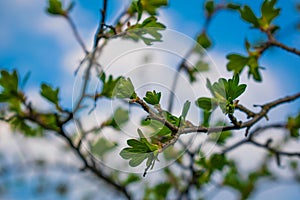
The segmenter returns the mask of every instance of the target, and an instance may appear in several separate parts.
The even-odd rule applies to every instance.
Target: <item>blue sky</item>
[[[74,80],[73,72],[83,55],[79,46],[76,42],[67,23],[61,18],[49,16],[45,12],[46,0],[1,0],[0,5],[0,69],[18,69],[22,77],[30,70],[31,76],[26,89],[31,93],[33,89],[38,93],[39,83],[44,82],[50,83],[54,86],[62,86],[62,91],[67,95],[62,96],[64,103],[69,105],[71,101],[70,95],[72,94],[70,89]],[[236,12],[224,11],[215,16],[208,31],[212,38],[214,45],[211,51],[212,55],[222,55],[224,60],[226,54],[234,52],[244,54],[245,50],[243,45],[245,37],[254,42],[265,37],[256,30],[249,30],[249,24],[242,21]],[[262,74],[271,73],[279,88],[266,87],[266,89],[276,89],[283,95],[298,92],[300,88],[300,75],[299,57],[275,48],[263,55],[261,62],[266,69]],[[203,1],[195,0],[184,1],[170,0],[170,5],[159,12],[160,19],[171,29],[181,32],[191,37],[200,31],[204,20]],[[99,19],[102,2],[98,0],[76,0],[75,8],[71,14],[87,46],[91,48],[93,40],[93,34],[96,30]],[[296,22],[300,21],[299,13],[295,9],[296,0],[278,0],[278,6],[282,8],[281,14],[275,22],[282,26],[278,33],[278,40],[290,46],[300,47],[300,31],[295,29]],[[112,22],[115,16],[127,7],[129,0],[110,0],[108,14],[108,23]],[[247,3],[258,14],[261,1],[237,1],[232,2]],[[291,107],[283,107],[296,113],[300,108],[299,103],[293,103]],[[250,83],[257,84],[251,80]],[[293,187],[292,191],[297,190]]]

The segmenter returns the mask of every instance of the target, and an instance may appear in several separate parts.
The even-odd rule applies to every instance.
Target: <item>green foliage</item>
[[[241,18],[250,23],[254,26],[252,27],[258,28],[259,26],[258,18],[255,15],[251,8],[247,5],[243,6],[245,7],[240,8],[240,11],[239,9],[241,16]]]
[[[213,0],[210,0],[206,1],[205,5],[205,9],[207,13],[209,16],[212,15],[215,9],[214,1]]]
[[[151,16],[147,18],[140,24],[136,24],[132,26],[129,27],[126,32],[125,38],[129,38],[135,41],[139,41],[141,39],[146,45],[150,45],[154,42],[160,42],[162,37],[161,33],[158,32],[161,31],[165,29],[167,27],[161,23],[157,22],[157,18],[153,16]]]
[[[63,8],[61,0],[48,0],[48,5],[47,9],[46,9],[49,14],[61,16],[67,16],[69,11],[71,11],[73,8],[75,4],[74,2],[71,2],[66,9]]]
[[[58,105],[59,103],[59,96],[58,98],[59,92],[59,88],[54,89],[49,85],[44,83],[44,84],[41,85],[41,89],[40,94],[49,101],[55,105]]]
[[[133,13],[132,14],[136,12],[138,14],[137,19],[137,21],[140,21],[143,11],[143,6],[141,2],[141,0],[132,0],[132,1],[131,5],[129,9],[129,13]]]
[[[124,124],[128,122],[129,118],[129,114],[128,110],[123,109],[119,107],[119,108],[116,109],[112,117],[104,122],[102,125],[103,126],[110,126],[117,130],[121,130],[121,128]]]
[[[213,154],[210,158],[209,167],[211,167],[213,169],[222,170],[227,163],[227,161],[226,157],[222,154]]]
[[[238,54],[230,54],[226,56],[229,61],[227,65],[227,70],[232,71],[234,71],[235,74],[240,74],[246,65],[247,65],[249,58]]]
[[[198,159],[195,163],[200,167],[204,169],[198,176],[198,180],[197,180],[199,185],[203,185],[204,184],[209,183],[210,180],[212,175],[215,171],[222,171],[224,167],[228,164],[228,162],[226,158],[223,154],[212,154],[209,158],[205,157],[200,153],[200,159]]]
[[[189,67],[187,66],[184,68],[186,71],[189,77],[190,82],[192,83],[196,81],[197,80],[196,75],[201,72],[204,72],[209,70],[209,65],[208,63],[204,61],[200,58],[193,67]],[[201,50],[199,51],[202,51],[202,47]],[[199,52],[200,54],[202,53],[200,52]]]
[[[223,112],[223,113],[228,114],[233,114],[235,106],[233,100],[234,100],[238,97],[244,92],[246,88],[246,84],[239,84],[239,74],[235,74],[232,79],[225,80],[224,78],[220,78],[217,83],[216,81],[213,85],[208,79],[207,82],[207,87],[210,91],[213,97],[214,98],[202,97],[198,98],[196,102],[196,105],[206,111],[211,111],[215,109],[218,104]]]
[[[144,194],[144,199],[151,200],[165,200],[169,191],[170,190],[172,186],[171,183],[160,183],[151,188],[146,188]]]
[[[287,127],[290,132],[290,136],[294,138],[299,138],[300,121],[300,112],[297,116],[293,117],[288,117],[287,123]]]
[[[156,93],[156,92],[154,89],[151,93],[151,91],[147,91],[146,94],[146,96],[142,99],[148,103],[152,105],[156,105],[159,104],[161,97],[161,92]]]
[[[12,126],[12,128],[21,132],[25,134],[24,135],[29,137],[38,136],[42,135],[42,129],[39,127],[33,127],[32,124],[28,123],[28,122],[21,118],[15,117],[10,122]]]
[[[131,78],[128,78],[120,77],[116,84],[116,85],[113,91],[113,96],[117,97],[118,98],[122,99],[126,98],[133,99],[137,98],[134,87],[130,79]]]
[[[100,94],[102,96],[109,98],[113,98],[113,93],[116,86],[121,77],[119,77],[115,79],[114,80],[112,75],[110,75],[107,80],[106,78],[106,74],[104,73],[103,72],[100,76],[100,80],[102,81],[103,87],[102,85],[102,90]]]
[[[65,12],[62,7],[62,4],[60,0],[49,0],[48,2],[48,6],[47,11],[49,14],[58,15],[64,15],[65,13]]]
[[[223,184],[225,186],[229,186],[237,190],[241,195],[241,199],[247,199],[251,194],[254,190],[258,180],[264,177],[272,177],[271,173],[265,164],[263,164],[256,170],[248,174],[247,175],[246,177],[241,174],[238,170],[236,164],[232,161],[230,161],[229,165],[229,169],[227,173],[226,173],[224,177]]]
[[[127,144],[131,147],[124,148],[120,153],[120,156],[124,159],[129,159],[129,164],[131,167],[135,167],[139,165],[146,159],[147,159],[146,166],[147,168],[151,167],[151,169],[154,165],[156,159],[157,160],[158,153],[158,149],[159,149],[158,145],[152,144],[146,139],[142,132],[138,128],[138,132],[140,137],[140,140],[132,139],[127,140]]]
[[[151,132],[150,134],[154,136],[152,138],[153,140],[158,139],[159,142],[165,142],[172,138],[171,136],[172,132],[169,128],[162,123],[158,121],[151,119],[145,119],[147,120],[142,120],[142,125],[145,126],[151,130]],[[186,103],[183,108],[182,116],[178,117],[177,117],[173,115],[167,111],[162,111],[161,116],[162,114],[162,117],[175,126],[179,127],[179,126],[184,124],[184,121],[181,120],[184,119],[185,112],[187,112],[188,111],[189,103]]]
[[[277,0],[265,0],[262,5],[261,7],[261,11],[262,15],[260,20],[261,26],[265,28],[268,28],[271,23],[275,17],[276,18],[279,15],[280,11],[280,9],[274,7],[276,3]]]
[[[39,117],[40,121],[44,124],[45,124],[51,129],[57,131],[59,130],[59,128],[57,124],[57,116],[55,114],[51,113],[47,113],[43,114],[40,114]]]
[[[217,143],[218,145],[223,146],[229,138],[231,138],[233,134],[232,133],[231,131],[223,131],[221,132],[217,132],[209,134],[209,140],[210,140]],[[224,123],[220,121],[213,125],[218,126],[224,126],[227,124],[224,124]]]
[[[256,16],[250,7],[246,5],[243,7],[239,9],[242,19],[243,19],[248,22],[251,23],[254,28],[260,28],[263,30],[267,30],[269,29],[272,22],[279,14],[280,13],[280,9],[274,7],[276,3],[276,0],[264,0],[264,1],[261,7],[261,16],[260,18],[256,17]]]
[[[201,97],[197,99],[196,104],[197,106],[206,111],[210,111],[214,110],[217,106],[218,105],[216,101],[215,102],[213,98],[203,97]]]
[[[181,115],[181,118],[185,119],[187,115],[190,108],[191,102],[190,101],[186,101],[184,104]]]
[[[18,88],[19,80],[17,73],[15,69],[12,73],[7,72],[9,71],[2,70],[1,72],[0,83],[1,90],[0,97],[0,102],[6,102],[10,100],[14,99],[19,96],[18,92]]]
[[[91,147],[91,151],[93,154],[98,156],[102,158],[106,153],[114,149],[114,148],[118,145],[109,141],[103,137],[101,137],[93,143]]]
[[[120,107],[116,109],[113,115],[109,119],[102,123],[102,126],[109,126],[117,130],[121,130],[121,127],[128,122],[129,118],[129,114],[128,110],[123,109]]]
[[[211,41],[208,37],[206,33],[207,32],[202,32],[197,38],[196,40],[203,48],[208,49],[211,45],[212,44]]]
[[[134,174],[129,174],[126,180],[122,182],[122,185],[126,186],[133,183],[140,181],[141,178],[139,178],[141,177]]]
[[[143,4],[143,9],[151,15],[156,15],[157,13],[157,9],[163,6],[167,6],[168,4],[168,0],[141,0],[142,6]]]
[[[253,76],[254,80],[258,81],[258,82],[262,81],[261,74],[260,76],[259,68],[260,68],[258,64],[257,56],[251,56],[247,57],[237,54],[230,54],[226,56],[229,61],[227,64],[227,70],[230,71],[234,71],[235,74],[237,74],[241,73],[243,69],[247,66],[249,67],[248,76]]]

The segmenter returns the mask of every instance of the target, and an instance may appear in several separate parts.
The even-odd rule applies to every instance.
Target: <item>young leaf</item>
[[[226,66],[228,71],[234,71],[235,74],[240,74],[246,65],[247,65],[249,58],[238,54],[230,54],[226,56],[226,57],[229,61]]]
[[[251,56],[250,58],[249,56],[248,67],[249,65],[248,77],[250,77],[252,75],[255,81],[256,80],[257,82],[261,82],[262,80],[259,70],[259,67],[257,57],[253,56]]]
[[[131,78],[127,78],[121,77],[120,78],[116,84],[116,86],[113,92],[114,96],[115,96],[122,99],[127,98],[133,99],[137,97],[137,96],[134,90],[134,87],[130,79]]]
[[[157,18],[153,16],[151,16],[147,18],[140,24],[136,24],[132,26],[129,27],[126,32],[125,38],[129,38],[135,40],[133,41],[138,41],[139,39],[143,40],[143,41],[146,45],[150,45],[154,42],[160,42],[162,37],[162,35],[158,32],[163,30],[167,27],[161,23],[157,22]]]
[[[102,137],[100,138],[96,141],[96,142],[92,144],[91,148],[91,152],[96,155],[100,157],[103,157],[106,153],[110,151],[116,147],[116,144],[111,142],[106,139]]]
[[[137,12],[138,16],[137,18],[137,22],[140,21],[143,11],[143,6],[141,2],[141,0],[133,0],[131,5],[130,12],[132,13]]]
[[[163,6],[167,6],[168,4],[168,0],[141,0],[141,2],[145,11],[149,13],[151,15],[156,15],[157,13],[157,9]]]
[[[206,33],[207,32],[203,32],[198,36],[196,41],[204,48],[206,49],[210,47],[212,43],[211,42]]]
[[[40,94],[49,101],[56,105],[58,105],[59,99],[58,95],[59,93],[59,88],[54,89],[50,86],[47,84],[43,84],[42,83],[41,88]]]
[[[215,108],[215,105],[213,105],[213,102],[211,98],[205,97],[201,97],[197,99],[196,104],[199,107],[206,111],[210,111],[214,109],[212,108]]]
[[[66,12],[63,10],[61,1],[59,0],[48,0],[48,6],[47,11],[49,14],[56,15],[66,15]]]
[[[182,118],[185,119],[190,108],[191,102],[190,101],[186,101],[184,104],[181,115]]]
[[[101,80],[103,85],[102,87],[101,96],[107,97],[108,98],[112,98],[113,96],[113,92],[116,86],[116,85],[120,79],[122,77],[119,77],[115,79],[114,80],[112,75],[110,75],[107,80],[106,77],[105,73],[102,73],[100,76],[100,80]]]
[[[135,167],[139,165],[146,159],[147,159],[146,166],[146,170],[150,168],[150,164],[153,165],[158,153],[154,153],[159,149],[158,145],[152,144],[147,140],[140,129],[138,129],[138,133],[140,137],[140,139],[139,140],[133,139],[128,140],[127,143],[130,147],[125,148],[120,152],[120,156],[124,159],[129,159],[129,165],[133,167]]]
[[[161,92],[157,93],[156,92],[154,89],[151,93],[151,91],[147,91],[146,94],[146,95],[143,99],[148,103],[152,105],[156,105],[159,104],[161,96]]]
[[[226,157],[222,154],[213,154],[210,158],[210,167],[211,167],[218,170],[222,170],[227,163]]]
[[[244,7],[239,9],[242,19],[243,19],[248,22],[252,24],[254,26],[252,27],[258,28],[259,26],[258,18],[255,15],[249,6],[245,5]]]
[[[2,70],[1,73],[0,82],[0,86],[2,89],[2,90],[0,94],[0,102],[5,102],[18,96],[18,92],[19,78],[17,73],[15,69],[12,73],[7,72],[9,71]]]
[[[203,110],[202,114],[203,118],[202,126],[207,127],[209,127],[209,122],[212,112],[211,111]]]
[[[276,0],[264,0],[264,1],[261,8],[262,17],[262,21],[268,24],[266,25],[269,25],[271,23],[273,19],[279,15],[280,11],[280,9],[279,8],[275,8],[274,5],[276,4]]]
[[[103,123],[103,126],[110,126],[116,129],[117,130],[121,130],[121,127],[127,122],[129,118],[129,114],[128,110],[125,110],[119,107],[119,108],[116,109],[112,117]]]
[[[156,145],[154,145],[149,142],[148,141],[144,135],[143,134],[141,130],[139,129],[137,129],[140,139],[141,142],[147,146],[150,151],[154,151],[158,149],[158,146]]]
[[[208,15],[212,15],[214,11],[215,7],[214,2],[213,0],[208,0],[205,4],[205,8]]]
[[[299,138],[300,121],[300,113],[295,117],[288,117],[287,123],[287,127],[290,132],[290,136],[294,138]]]

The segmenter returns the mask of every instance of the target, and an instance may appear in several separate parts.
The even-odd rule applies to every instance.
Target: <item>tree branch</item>
[[[89,52],[86,47],[79,33],[75,24],[72,19],[71,19],[69,15],[66,15],[64,16],[70,25],[74,35],[77,41],[78,42],[85,53],[85,54],[89,54]]]
[[[95,36],[94,48],[96,48],[97,47],[100,40],[103,36],[104,31],[105,27],[106,16],[107,10],[107,6],[108,0],[103,0],[103,6],[101,10],[101,21],[99,25],[96,33]]]

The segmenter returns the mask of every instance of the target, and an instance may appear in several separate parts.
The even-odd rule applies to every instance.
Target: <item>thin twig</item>
[[[79,33],[75,24],[72,19],[71,19],[69,15],[65,15],[64,17],[65,17],[70,25],[74,35],[77,41],[78,42],[85,53],[85,54],[89,54],[89,52],[86,47]]]

